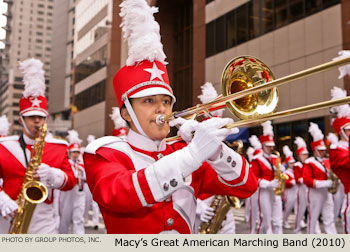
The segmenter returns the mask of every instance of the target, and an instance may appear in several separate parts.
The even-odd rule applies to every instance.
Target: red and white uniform
[[[297,197],[298,187],[297,187],[293,168],[287,168],[285,174],[288,175],[288,179],[285,181],[284,202],[285,202],[284,209],[283,222],[285,226],[289,226],[287,225],[288,221],[288,218],[294,208],[294,212],[296,212],[297,204]]]
[[[85,199],[85,191],[79,191],[78,178],[79,175],[83,182],[86,178],[84,173],[79,174],[77,165],[83,170],[84,169],[84,165],[81,161],[76,164],[70,158],[69,160],[70,165],[76,179],[76,184],[71,191],[60,192],[59,199],[59,206],[60,222],[58,230],[60,234],[65,234],[69,233],[69,228],[71,223],[73,223],[73,230],[72,230],[74,234],[85,234],[84,223]]]
[[[90,144],[87,148],[84,155],[84,161],[87,177],[87,182],[93,195],[94,200],[99,204],[108,233],[193,233],[196,211],[196,199],[199,194],[203,193],[227,195],[234,195],[240,198],[247,198],[257,189],[257,183],[254,175],[250,172],[248,163],[244,158],[227,147],[219,156],[217,160],[203,163],[201,167],[190,175],[184,178],[176,165],[169,163],[165,166],[157,167],[162,162],[157,162],[162,157],[181,149],[187,145],[183,142],[176,142],[172,144],[166,144],[165,139],[157,146],[153,141],[130,130],[126,141],[116,137],[107,137],[101,138]],[[227,181],[217,174],[213,168],[228,170],[234,179]]]
[[[8,139],[0,142],[0,176],[3,180],[3,184],[2,189],[12,200],[16,200],[20,191],[26,170],[26,164],[24,154],[19,142],[18,137],[9,137]],[[52,138],[46,138],[43,151],[42,162],[52,167],[61,169],[64,173],[65,180],[59,190],[68,190],[72,189],[75,183],[75,178],[68,161],[67,150],[67,145],[65,141],[59,140]],[[48,186],[49,196],[45,202],[37,205],[30,223],[28,231],[29,234],[42,233],[57,233],[54,217],[53,200],[53,191],[55,190]],[[31,150],[33,145],[27,144],[26,147],[26,154],[29,163]],[[0,232],[8,233],[8,227],[2,226]],[[26,143],[30,143],[30,139],[24,136],[24,140]]]
[[[299,162],[296,162],[293,169],[294,169],[294,175],[297,185],[296,214],[295,224],[294,231],[297,234],[301,233],[301,223],[304,217],[305,212],[307,208],[307,188],[303,181],[303,170],[304,164],[298,161]]]
[[[262,183],[268,181],[274,180],[275,174],[275,169],[274,165],[276,161],[276,156],[272,154],[270,162],[263,154],[252,160],[251,166],[254,173],[259,182],[258,199],[259,221],[259,225],[257,229],[257,233],[260,234],[282,233],[282,200],[280,196],[274,194],[273,188],[262,188]]]
[[[329,152],[330,163],[333,171],[338,177],[344,186],[344,190],[345,196],[341,212],[342,219],[343,223],[344,233],[349,235],[350,231],[350,168],[349,147],[349,143],[341,140],[335,149],[331,149]]]
[[[317,188],[316,185],[317,181],[324,181],[328,179],[329,160],[325,159],[321,160],[314,157],[309,157],[305,162],[303,174],[303,180],[305,184],[308,188],[307,196],[308,208],[309,215],[308,216],[308,233],[312,234],[316,233],[316,227],[319,216],[322,214],[324,227],[327,234],[333,234],[337,233],[335,226],[334,219],[334,209],[332,195],[328,192],[328,188]]]

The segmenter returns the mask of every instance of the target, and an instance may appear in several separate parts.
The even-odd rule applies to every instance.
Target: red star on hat
[[[154,79],[158,78],[162,81],[164,82],[163,77],[162,79],[162,74],[164,74],[164,71],[161,70],[157,68],[157,66],[154,61],[153,63],[153,67],[151,68],[147,68],[143,70],[146,71],[150,73],[151,73],[150,81],[154,80]]]

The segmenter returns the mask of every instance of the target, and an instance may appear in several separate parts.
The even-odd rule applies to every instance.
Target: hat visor
[[[162,95],[169,95],[172,99],[172,103],[173,105],[176,101],[176,99],[175,97],[168,89],[160,87],[150,87],[152,88],[147,88],[140,91],[130,96],[130,98],[139,98],[148,96],[164,94]]]
[[[303,151],[299,154],[309,154],[309,152],[307,151]]]
[[[328,149],[324,146],[319,146],[315,148],[318,150],[324,150]]]
[[[272,142],[265,142],[264,145],[270,147],[275,147],[275,143],[271,141]]]
[[[345,130],[346,130],[350,129],[350,123],[346,124],[345,125],[343,128]]]
[[[32,116],[36,116],[47,117],[47,113],[42,112],[44,111],[34,110],[30,110],[32,111],[28,111],[22,114],[20,114],[24,117]]]
[[[80,149],[76,148],[73,148],[68,151],[72,152],[80,152]]]

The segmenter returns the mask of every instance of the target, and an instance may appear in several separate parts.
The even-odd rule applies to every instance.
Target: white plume
[[[43,67],[43,63],[39,60],[33,58],[22,61],[23,62],[19,62],[20,66],[19,67],[23,74],[24,90],[23,95],[26,99],[27,98],[31,96],[36,97],[41,96],[45,96],[45,80]]]
[[[121,25],[124,39],[126,39],[128,44],[128,58],[125,65],[131,66],[138,62],[145,60],[153,61],[157,60],[165,64],[166,64],[165,60],[166,56],[163,51],[163,46],[161,41],[159,24],[155,20],[153,14],[158,12],[158,8],[149,6],[145,0],[125,0],[120,5],[121,9],[120,16],[122,17],[122,21]]]
[[[299,137],[296,137],[294,142],[297,146],[298,149],[304,147],[306,148],[306,143],[303,138],[302,138],[298,136]]]
[[[286,146],[283,146],[283,152],[285,156],[285,157],[289,157],[293,156],[293,153],[290,149],[288,145],[284,145]]]
[[[79,143],[77,144],[79,144],[83,141],[80,139],[79,138],[78,132],[75,130],[70,130],[69,129],[67,138],[69,142],[69,144]]]
[[[260,149],[262,148],[262,144],[261,143],[256,135],[252,135],[249,139],[249,141],[251,145],[255,150]]]
[[[341,118],[342,117],[350,117],[350,108],[349,104],[346,104],[338,106],[331,108],[334,109],[336,111],[337,115],[337,117]],[[334,86],[331,90],[331,94],[332,100],[343,98],[347,96],[347,94],[346,90],[344,90],[338,87]]]
[[[95,136],[93,135],[88,135],[87,140],[88,144],[89,144],[95,140]]]
[[[206,103],[210,102],[214,100],[218,97],[218,94],[213,85],[211,82],[207,82],[201,86],[201,88],[202,94],[198,96],[198,97],[202,103]]]
[[[115,129],[118,129],[123,127],[127,127],[127,124],[125,120],[121,117],[119,108],[117,107],[113,107],[112,110],[112,114],[110,114],[110,116],[113,121],[115,125]]]
[[[261,124],[263,128],[263,135],[265,136],[269,135],[274,136],[274,134],[272,124],[270,120],[268,121],[267,121],[263,123],[261,123]]]
[[[9,123],[7,117],[4,115],[0,117],[0,136],[7,136],[9,132],[9,129],[11,125],[11,123]]]
[[[248,159],[249,162],[252,161],[253,157],[254,149],[252,147],[248,147],[246,152]]]
[[[321,140],[325,139],[324,138],[324,136],[322,132],[319,128],[319,126],[315,123],[310,122],[309,131],[310,134],[312,135],[314,143],[315,142]]]
[[[337,135],[333,133],[329,133],[327,136],[327,138],[330,142],[332,145],[337,145],[339,141],[338,137]]]
[[[338,68],[340,75],[339,74],[338,79],[340,79],[348,75],[350,76],[350,64],[349,64],[342,66]],[[350,57],[350,50],[342,50],[338,52],[338,57],[333,58],[333,60],[336,60],[341,59],[346,57]]]

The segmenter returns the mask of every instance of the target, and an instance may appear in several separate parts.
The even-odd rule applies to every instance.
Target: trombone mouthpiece
[[[166,121],[165,119],[165,115],[163,114],[159,114],[158,116],[157,114],[156,120],[156,124],[160,126],[164,125]]]

